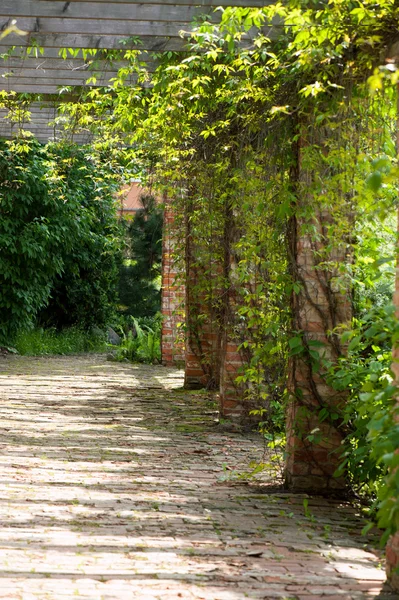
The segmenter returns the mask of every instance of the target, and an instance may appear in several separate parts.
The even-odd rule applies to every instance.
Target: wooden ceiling
[[[37,93],[46,96],[60,93],[60,88],[85,86],[88,78],[95,72],[96,81],[90,85],[106,85],[122,65],[120,61],[113,64],[88,56],[84,60],[81,55],[73,57],[69,51],[66,58],[62,58],[62,49],[140,49],[151,70],[154,65],[151,53],[183,50],[186,41],[181,31],[189,32],[194,20],[206,15],[216,22],[220,14],[213,9],[219,6],[263,7],[268,2],[264,0],[165,0],[158,2],[151,0],[92,0],[0,0],[0,30],[5,31],[15,20],[17,28],[26,35],[13,32],[5,36],[0,43],[0,90],[21,93]],[[30,128],[41,138],[46,137],[46,117],[35,109],[31,122],[41,124]],[[0,122],[0,135],[8,137],[18,130],[18,124],[12,127]],[[54,112],[54,101],[48,106]],[[56,135],[52,129],[48,136]]]

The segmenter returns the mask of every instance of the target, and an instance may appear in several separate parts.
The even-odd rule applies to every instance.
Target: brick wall
[[[342,241],[334,250],[334,255],[322,257],[332,262],[325,270],[318,263],[318,252],[323,250],[323,244],[325,225],[331,221],[331,216],[323,212],[315,216],[313,225],[319,231],[319,236],[308,236],[302,222],[294,221],[292,235],[292,247],[293,273],[295,280],[300,282],[301,290],[292,296],[293,322],[293,331],[302,332],[303,344],[308,351],[291,357],[289,367],[289,376],[288,387],[290,398],[287,414],[287,442],[286,483],[292,490],[321,491],[332,489],[341,489],[346,486],[343,478],[338,479],[333,476],[339,464],[342,435],[334,421],[319,418],[320,411],[325,407],[330,414],[339,411],[346,399],[346,393],[338,393],[326,383],[323,365],[319,369],[312,367],[312,357],[326,358],[335,362],[343,350],[340,346],[339,337],[329,334],[337,325],[350,322],[351,316],[351,305],[349,292],[344,294],[337,283],[337,274],[331,264],[348,261],[346,244]]]
[[[184,384],[187,389],[195,389],[206,388],[214,390],[219,388],[220,352],[220,334],[212,328],[212,322],[208,326],[204,325],[199,332],[196,340],[187,339],[186,344],[186,355],[185,382]]]
[[[239,343],[230,339],[227,333],[223,336],[221,358],[220,393],[220,412],[222,417],[243,423],[247,420],[248,411],[248,407],[245,403],[245,391],[243,385],[238,385],[235,381],[243,364],[243,358],[238,349]]]
[[[191,245],[186,257],[186,295],[185,300],[187,312],[186,321],[186,353],[185,388],[190,389],[208,388],[214,390],[219,388],[220,360],[220,326],[215,308],[214,298],[217,294],[217,278],[208,275],[207,290],[203,290],[205,275],[195,258],[200,255],[201,247],[190,238],[187,243]]]
[[[184,299],[185,291],[180,272],[173,255],[176,245],[175,218],[172,208],[167,201],[164,213],[163,247],[162,266],[162,313],[163,317],[161,345],[162,364],[166,366],[182,366],[185,361],[185,352],[184,345],[183,328],[180,326],[184,320]]]

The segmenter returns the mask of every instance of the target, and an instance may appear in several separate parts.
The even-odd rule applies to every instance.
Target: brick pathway
[[[272,491],[266,482],[251,486],[236,480],[236,474],[246,469],[251,460],[264,460],[260,439],[220,432],[216,424],[214,408],[207,394],[181,392],[182,373],[160,367],[136,366],[107,362],[101,357],[83,357],[38,359],[11,357],[0,359],[1,432],[0,449],[0,598],[30,600],[82,599],[101,600],[204,599],[225,600],[284,598],[288,600],[394,598],[398,596],[382,592],[384,573],[378,557],[359,532],[363,525],[355,509],[333,501],[310,499],[306,515],[302,497]]]

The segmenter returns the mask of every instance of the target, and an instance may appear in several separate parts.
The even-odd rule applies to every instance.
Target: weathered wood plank
[[[195,6],[209,8],[215,8],[219,6],[228,7],[228,6],[237,7],[250,7],[259,8],[264,6],[268,3],[263,0],[161,0],[111,0],[113,3],[133,4],[146,6],[149,5],[168,5],[191,6]],[[67,4],[65,0],[55,0],[53,1],[64,5]],[[110,1],[110,0],[95,0],[97,2],[106,3]],[[72,0],[76,3],[83,2],[87,0]]]
[[[30,36],[20,37],[13,34],[6,37],[11,46],[30,46],[35,45],[39,47],[58,49],[63,48],[116,49],[131,48],[149,52],[159,53],[171,51],[179,52],[187,49],[187,40],[175,37],[162,37],[152,36],[142,37],[140,45],[135,44],[129,36],[95,35],[73,34],[35,34]],[[277,35],[276,27],[265,28],[264,33],[269,37],[275,39]],[[251,42],[243,40],[242,46],[250,45]]]
[[[104,85],[124,63],[120,61],[113,65],[101,60],[89,67],[82,58],[67,57],[65,61],[58,54],[60,48],[123,49],[136,48],[145,53],[159,53],[167,51],[180,51],[186,48],[187,38],[181,36],[181,31],[190,32],[192,19],[203,14],[212,15],[212,19],[220,19],[220,13],[213,10],[219,6],[245,6],[262,7],[270,0],[110,0],[75,0],[68,2],[61,0],[0,0],[0,28],[5,29],[12,18],[17,18],[18,27],[27,32],[26,36],[10,34],[1,41],[0,55],[12,46],[17,46],[12,57],[7,57],[4,62],[0,62],[0,89],[44,94],[57,94],[59,87],[84,85],[92,68],[97,77],[96,85]],[[38,51],[27,56],[25,49],[30,46],[37,46],[45,49],[45,57]],[[267,27],[265,33],[277,37],[276,28]],[[156,66],[154,59],[148,58],[149,70],[154,70]],[[251,44],[251,31],[243,44]],[[141,43],[137,44],[134,38],[139,38]]]
[[[118,36],[152,36],[181,37],[180,32],[184,29],[188,31],[191,29],[190,23],[153,21],[139,20],[135,21],[120,19],[111,20],[107,19],[100,20],[94,19],[45,18],[33,17],[22,17],[17,20],[18,28],[33,35],[45,33],[54,34],[73,34]],[[5,29],[9,23],[9,19],[5,17],[0,17],[0,29]],[[8,46],[7,37],[2,42]]]
[[[43,85],[45,84],[36,85],[31,83],[19,84],[15,83],[11,86],[0,81],[0,90],[10,91],[14,91],[18,93],[46,94],[51,95],[58,94],[58,90],[57,86],[53,85]]]
[[[18,75],[14,77],[1,78],[0,85],[3,85],[5,89],[13,89],[15,85],[21,85],[25,83],[36,86],[48,85],[59,86],[81,86],[85,85],[86,80],[84,79],[75,78],[71,77],[67,79],[63,78],[58,79],[56,78],[46,76],[42,77],[22,77]],[[99,78],[95,86],[107,85],[108,80],[102,80],[103,84]]]
[[[9,69],[0,65],[0,78],[2,79],[14,81],[20,78],[27,78],[31,80],[41,80],[48,79],[53,81],[74,80],[80,82],[78,85],[84,83],[91,78],[96,77],[97,81],[108,81],[116,75],[113,72],[101,71],[73,70],[70,69],[60,70],[34,69],[20,68]],[[132,79],[136,82],[137,76],[132,74]]]
[[[29,36],[22,37],[11,33],[5,40],[12,46],[28,46],[35,45],[45,48],[53,48],[57,49],[64,48],[112,49],[134,48],[151,52],[182,51],[186,45],[186,41],[182,39],[152,36],[148,36],[142,39],[142,44],[138,47],[130,38],[130,36],[114,35],[102,35],[66,34],[40,34],[34,33]]]
[[[63,2],[55,2],[51,0],[1,0],[0,5],[0,16],[17,17],[36,17],[40,18],[51,17],[60,17],[79,20],[88,19],[97,22],[103,19],[116,20],[185,23],[190,23],[193,19],[205,14],[213,20],[218,20],[220,13],[215,11],[214,7],[199,7],[191,5],[179,5],[149,4],[125,3],[86,1],[78,2],[74,1],[69,3]]]
[[[0,68],[3,69],[7,68],[11,70],[15,68],[43,71],[55,71],[59,72],[63,71],[86,72],[92,68],[97,67],[94,69],[106,72],[115,72],[120,68],[125,67],[127,63],[120,61],[111,64],[105,61],[86,60],[86,62],[81,58],[68,59],[56,58],[47,58],[46,54],[37,58],[24,57],[20,58],[16,57],[8,58],[0,61]]]

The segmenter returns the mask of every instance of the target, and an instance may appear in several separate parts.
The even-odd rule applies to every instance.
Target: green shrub
[[[355,492],[371,502],[371,514],[374,519],[377,513],[377,523],[384,531],[383,542],[392,533],[399,528],[399,504],[396,500],[399,496],[399,457],[397,450],[399,435],[399,419],[395,420],[395,407],[397,400],[397,390],[391,370],[392,358],[391,347],[399,342],[399,326],[393,305],[387,305],[383,307],[376,307],[363,315],[361,319],[354,321],[354,328],[344,334],[343,339],[349,342],[348,356],[341,358],[339,365],[330,371],[330,382],[334,388],[340,391],[349,389],[349,399],[345,406],[342,426],[346,434],[343,447],[341,465],[336,475],[347,474],[350,483]]]
[[[64,177],[67,184],[68,197],[79,203],[79,211],[76,215],[79,225],[69,250],[63,257],[63,271],[54,278],[48,305],[40,313],[39,320],[42,325],[62,328],[75,325],[88,330],[95,325],[102,328],[108,325],[116,309],[118,298],[117,288],[119,269],[122,258],[122,233],[118,225],[114,193],[118,189],[119,180],[93,156],[88,148],[78,148],[74,146],[52,145],[49,149],[57,159],[60,165],[60,176]]]
[[[344,340],[349,342],[348,356],[340,358],[339,365],[331,369],[331,384],[339,391],[349,390],[349,399],[344,408],[344,427],[347,432],[341,467],[342,473],[346,470],[353,488],[358,492],[369,495],[375,495],[385,474],[385,468],[373,454],[372,441],[370,437],[370,420],[376,416],[390,413],[393,402],[392,397],[384,392],[391,387],[392,375],[390,370],[392,359],[391,345],[392,333],[395,328],[394,307],[390,305],[383,308],[376,308],[365,314],[362,319],[354,322],[354,328],[344,335]]]
[[[56,181],[56,165],[49,158],[45,150],[34,140],[22,140],[18,142],[0,141],[0,319],[0,341],[6,343],[20,329],[30,328],[39,309],[47,303],[54,277],[63,270],[63,256],[70,251],[77,227],[76,220],[76,204],[64,202],[63,183]]]
[[[41,146],[35,139],[21,139],[14,141],[0,141],[0,343],[7,345],[19,331],[29,330],[35,323],[38,314],[41,309],[41,323],[61,327],[71,324],[78,324],[87,328],[94,324],[101,326],[109,319],[116,303],[117,260],[121,243],[117,233],[117,223],[112,192],[117,180],[109,168],[102,166],[100,160],[85,149],[63,143]]]
[[[162,316],[159,314],[154,317],[140,318],[128,317],[127,322],[129,329],[124,335],[122,343],[117,351],[116,360],[129,360],[133,362],[138,362],[152,364],[161,362],[161,330]]]

